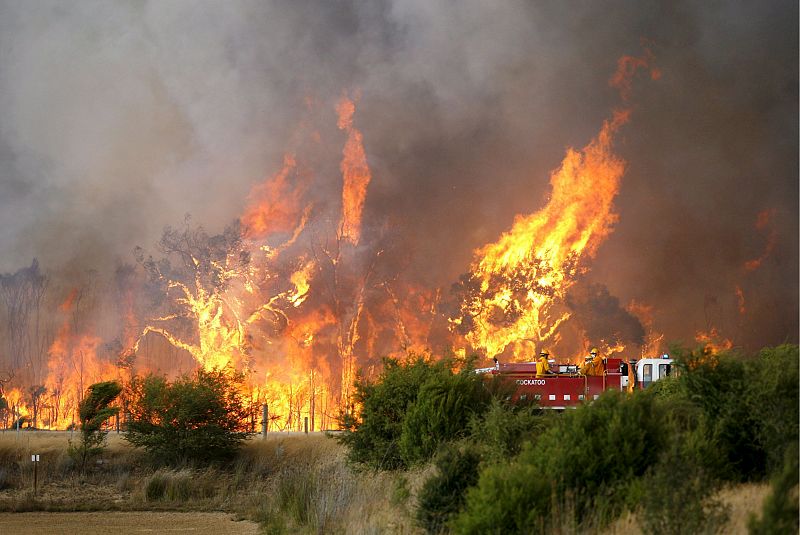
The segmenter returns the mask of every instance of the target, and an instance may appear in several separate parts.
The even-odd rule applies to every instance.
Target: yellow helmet
[[[599,352],[597,347],[593,347],[590,352],[591,355],[597,355]]]
[[[549,356],[550,354],[548,350],[546,349],[542,349],[540,352],[540,356]]]

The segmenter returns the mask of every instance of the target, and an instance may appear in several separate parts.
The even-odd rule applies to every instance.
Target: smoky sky
[[[663,75],[659,81],[637,80],[632,97],[634,114],[617,139],[616,150],[628,165],[616,203],[619,221],[591,263],[588,278],[605,286],[623,305],[633,300],[653,306],[654,322],[671,339],[688,339],[714,322],[745,346],[798,340],[798,15],[796,2],[628,2],[341,1],[320,0],[304,2],[0,2],[0,272],[14,271],[36,259],[53,274],[91,268],[111,273],[119,262],[130,262],[132,248],[156,242],[164,226],[181,222],[185,214],[214,232],[241,214],[251,187],[279,170],[283,153],[305,143],[301,125],[319,132],[316,196],[335,204],[341,183],[336,158],[345,138],[335,127],[334,104],[344,90],[359,93],[356,115],[373,175],[365,207],[365,225],[393,229],[406,254],[408,277],[427,287],[447,287],[469,267],[473,251],[509,228],[516,214],[535,212],[547,202],[549,172],[559,164],[567,147],[586,145],[619,100],[607,82],[621,54],[640,54],[642,38],[649,42]],[[742,265],[763,253],[771,228],[776,232],[776,244],[759,269],[748,273]],[[774,209],[769,230],[755,228],[758,213]],[[739,313],[735,287],[741,287],[747,313]]]

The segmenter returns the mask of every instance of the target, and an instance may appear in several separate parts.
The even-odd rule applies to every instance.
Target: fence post
[[[304,431],[307,436],[308,433],[308,416],[304,417]]]
[[[262,406],[262,439],[266,439],[267,435],[268,419],[268,406],[265,402]]]

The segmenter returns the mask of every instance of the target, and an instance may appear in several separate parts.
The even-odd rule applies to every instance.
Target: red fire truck
[[[646,358],[638,361],[626,362],[619,358],[605,358],[602,374],[594,375],[581,374],[577,365],[551,365],[547,373],[537,376],[536,362],[514,363],[496,363],[495,367],[476,369],[477,373],[498,376],[515,384],[515,390],[511,400],[516,401],[532,400],[537,402],[543,408],[562,410],[595,399],[606,390],[628,391],[634,387],[645,388],[653,382],[672,374],[672,361],[667,354],[659,358]]]

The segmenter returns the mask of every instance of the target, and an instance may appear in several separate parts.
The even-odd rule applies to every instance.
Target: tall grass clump
[[[169,502],[180,504],[192,502],[196,505],[216,499],[224,492],[226,479],[222,474],[210,467],[204,470],[188,469],[177,470],[159,469],[144,479],[142,485],[142,492],[145,502]]]

